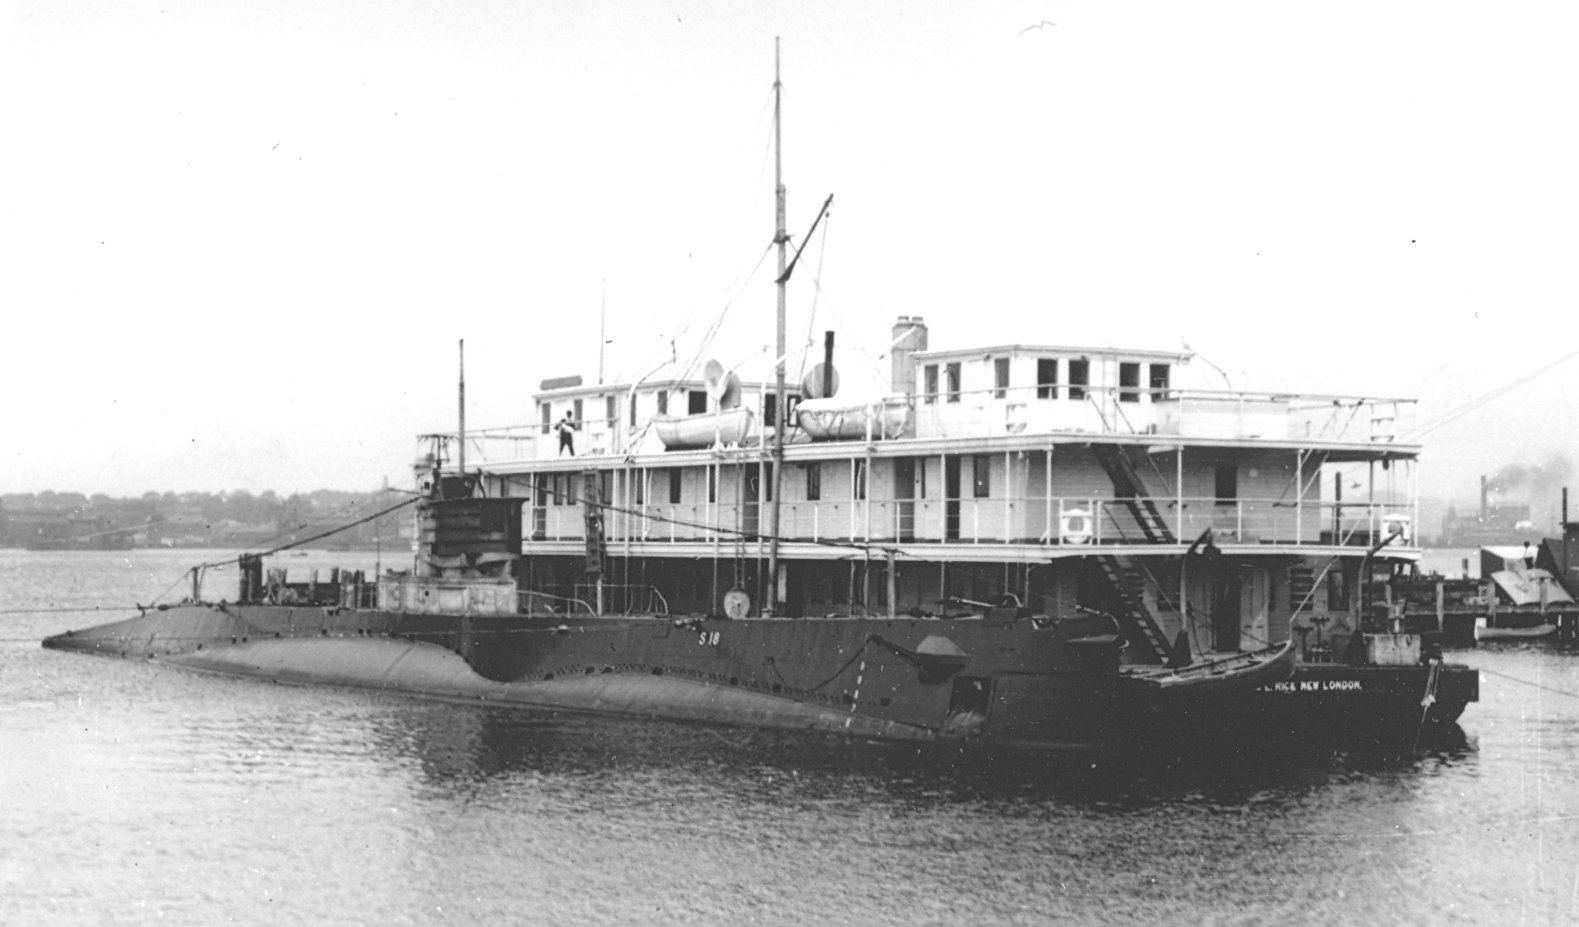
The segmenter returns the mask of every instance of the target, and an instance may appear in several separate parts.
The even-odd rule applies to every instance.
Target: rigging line
[[[1415,439],[1457,419],[1496,398],[1534,379],[1579,355],[1579,349],[1557,359],[1536,370],[1488,392],[1456,409],[1443,414],[1433,421],[1417,427],[1405,435],[1406,438]]]
[[[161,524],[157,520],[140,525],[117,528],[86,534],[60,538],[52,538],[44,540],[30,541],[29,543],[40,545],[47,545],[60,544],[135,531]]]
[[[104,610],[123,611],[127,607],[121,606],[104,606],[33,608],[11,609],[0,610],[0,615],[21,614],[83,613]]]
[[[1573,698],[1579,698],[1579,693],[1567,690],[1556,688],[1489,669],[1481,668],[1477,671],[1485,673],[1548,692]]]
[[[386,493],[407,492],[391,487],[379,490],[368,497],[348,502],[331,511],[310,519],[293,528],[277,531],[262,543],[270,544],[287,537],[298,531],[306,530],[342,516],[363,506],[376,503],[379,496]],[[237,551],[237,555],[245,551]]]
[[[330,536],[376,519],[419,501],[416,497],[405,499],[394,505],[368,516],[321,533],[269,549],[253,556],[264,557],[300,546]],[[240,563],[240,556],[232,559],[218,562],[199,564],[198,567],[206,569]]]
[[[723,535],[742,534],[745,540],[762,540],[770,537],[760,532],[737,532],[727,528],[653,514],[610,504],[594,502],[546,488],[543,494],[563,498],[573,498],[577,503],[600,508],[605,511],[651,521],[698,529]],[[903,554],[898,547],[874,543],[863,543],[852,541],[838,541],[830,539],[795,539],[797,543],[804,543],[827,547],[860,551],[891,551],[897,555]]]
[[[684,367],[676,371],[681,374],[681,378],[687,378],[695,369],[708,350],[730,311],[738,301],[746,288],[756,277],[773,248],[774,243],[769,242],[746,278],[739,284],[698,341],[696,351]],[[676,339],[683,337],[690,326],[688,325],[677,334]]]
[[[418,497],[411,497],[374,514],[319,534],[270,549],[256,555],[261,558],[333,535],[340,532],[383,516],[418,501]],[[155,597],[149,605],[157,604],[174,589],[186,581],[186,577],[196,570],[214,569],[240,563],[240,554],[235,557],[227,560],[198,564],[182,573],[179,577]],[[359,505],[371,500],[362,500]]]
[[[813,291],[813,297],[811,310],[808,316],[808,324],[806,342],[808,346],[813,344],[814,333],[818,307],[818,303],[821,292],[820,278],[827,249],[828,232],[831,227],[831,214],[829,214],[827,223],[823,226],[823,234],[819,244],[817,271],[812,275]],[[806,363],[810,356],[809,351],[802,353],[799,375],[803,379],[806,372]]]

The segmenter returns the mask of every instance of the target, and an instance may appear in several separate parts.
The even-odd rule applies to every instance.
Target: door
[[[945,522],[945,540],[960,540],[960,457],[953,455],[944,456]]]
[[[894,458],[894,488],[897,538],[901,541],[913,541],[915,537],[915,496],[917,459],[910,457]]]
[[[1213,615],[1213,650],[1220,652],[1237,651],[1240,647],[1240,626],[1242,611],[1242,585],[1237,572],[1224,571],[1218,589]]]
[[[742,519],[742,531],[748,540],[758,534],[760,524],[761,474],[757,465],[748,464],[743,468],[739,497],[743,506]]]

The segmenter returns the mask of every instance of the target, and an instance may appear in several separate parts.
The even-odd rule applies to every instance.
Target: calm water
[[[191,551],[51,554],[0,549],[0,924],[222,923],[821,924],[1443,923],[1574,924],[1579,915],[1579,653],[1531,647],[1465,651],[1455,657],[1484,669],[1482,699],[1464,717],[1468,748],[1400,761],[1343,758],[1273,766],[1175,769],[1055,768],[1028,762],[961,762],[915,752],[684,726],[581,719],[412,700],[366,692],[280,686],[40,649],[42,636],[121,614],[30,611],[150,602],[202,555]],[[372,566],[372,555],[314,555],[284,564]],[[232,573],[209,589],[215,598],[234,594]]]

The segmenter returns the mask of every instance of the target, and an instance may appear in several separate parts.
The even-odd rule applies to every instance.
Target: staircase
[[[1116,497],[1124,502],[1136,520],[1149,542],[1166,544],[1175,542],[1174,536],[1145,487],[1132,462],[1121,445],[1114,444],[1092,444],[1091,448],[1097,459],[1112,481]]]
[[[1127,635],[1138,632],[1137,644],[1141,646],[1140,655],[1144,662],[1166,664],[1171,660],[1172,648],[1162,630],[1145,606],[1140,590],[1143,586],[1143,578],[1138,570],[1127,568],[1115,556],[1100,556],[1092,558],[1119,607],[1114,615]]]

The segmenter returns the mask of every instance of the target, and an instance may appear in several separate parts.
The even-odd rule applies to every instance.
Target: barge
[[[251,554],[238,559],[242,581],[234,601],[204,601],[198,581],[186,602],[46,639],[45,647],[295,683],[346,685],[531,708],[810,732],[839,737],[987,748],[1140,750],[1280,744],[1407,750],[1433,734],[1449,733],[1479,691],[1476,671],[1443,661],[1437,641],[1367,607],[1363,593],[1377,578],[1415,563],[1413,473],[1422,449],[1397,437],[1409,399],[1190,389],[1181,382],[1189,352],[1046,343],[1032,327],[1023,342],[933,348],[922,316],[901,315],[884,338],[888,381],[870,398],[835,393],[831,337],[821,376],[786,387],[783,311],[789,271],[779,184],[779,342],[772,384],[678,369],[628,382],[545,381],[529,425],[475,432],[428,434],[416,469],[418,550],[408,570],[372,577],[346,573],[303,584]],[[573,455],[562,454],[551,423],[573,420]]]

